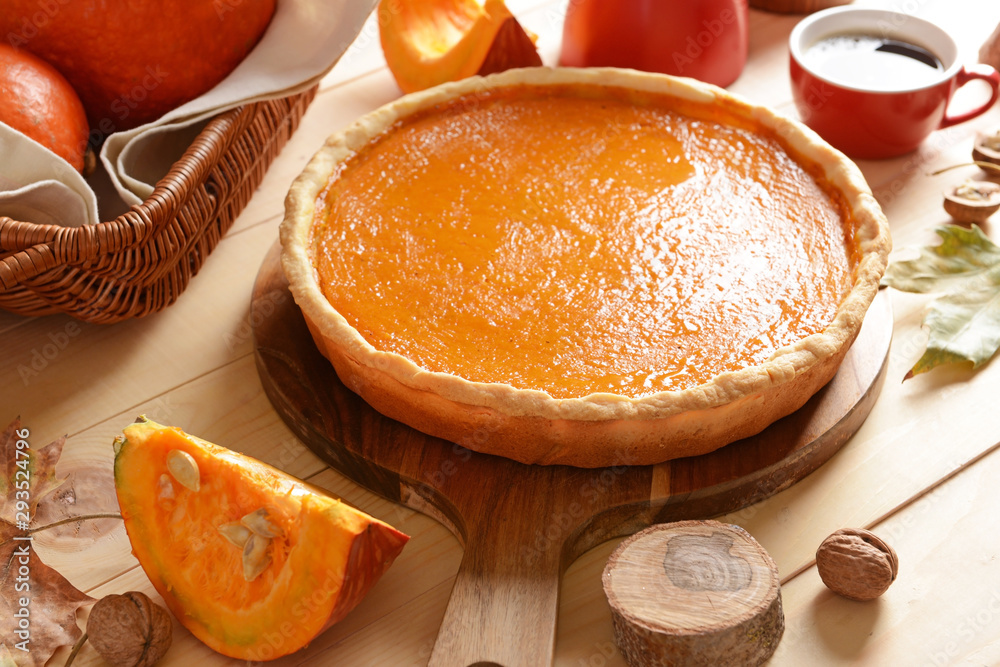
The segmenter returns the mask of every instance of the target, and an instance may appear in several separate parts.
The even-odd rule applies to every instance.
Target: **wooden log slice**
[[[603,573],[603,586],[611,607],[615,641],[631,667],[734,665],[760,665],[775,651],[784,629],[777,568],[769,554],[742,527],[711,521],[694,520],[655,525],[627,538],[612,554]]]

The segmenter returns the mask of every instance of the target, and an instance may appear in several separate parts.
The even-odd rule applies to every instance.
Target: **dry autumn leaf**
[[[924,353],[907,375],[907,379],[943,364],[966,362],[977,368],[993,357],[1000,345],[1000,249],[976,225],[969,228],[951,226],[935,229],[943,241],[939,245],[922,248],[917,259],[890,263],[881,284],[907,292],[940,294],[931,303],[923,322],[929,331],[929,339]]]
[[[6,522],[0,522],[0,635],[15,665],[19,667],[43,667],[58,647],[72,645],[83,634],[76,622],[77,609],[94,600],[78,590],[56,571],[42,563],[28,542],[14,539],[25,534]],[[17,633],[21,628],[17,614],[22,608],[18,600],[27,595],[30,624],[28,643],[18,646],[23,641]],[[30,571],[30,579],[21,574]],[[26,583],[30,588],[21,589]]]
[[[55,475],[55,466],[61,454],[65,441],[63,437],[38,450],[17,447],[17,432],[20,428],[20,420],[16,419],[0,436],[0,519],[9,523],[16,523],[17,485],[18,478],[27,482],[26,497],[28,504],[28,514],[32,516],[37,505],[46,495],[60,486],[66,480],[58,480]]]
[[[55,466],[63,449],[64,437],[38,450],[28,447],[19,420],[15,420],[0,436],[0,665],[14,664],[20,667],[42,667],[60,646],[71,645],[83,634],[76,623],[76,614],[79,607],[93,600],[78,590],[57,572],[43,563],[31,547],[30,537],[34,529],[24,517],[32,517],[39,502],[63,483],[55,476]]]
[[[33,516],[34,524],[52,526],[45,531],[47,546],[62,545],[69,546],[70,541],[85,539],[98,540],[122,525],[118,517],[119,509],[114,489],[114,477],[110,468],[76,465],[59,487],[44,497],[38,504]],[[94,519],[98,516],[115,517]]]

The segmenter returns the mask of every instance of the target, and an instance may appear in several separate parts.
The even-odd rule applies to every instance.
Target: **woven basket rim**
[[[87,243],[86,248],[95,252],[108,251],[98,241],[117,225],[136,226],[146,226],[152,223],[155,217],[174,214],[184,201],[184,196],[176,197],[177,193],[184,195],[188,189],[199,184],[211,167],[206,157],[220,146],[228,145],[240,128],[239,120],[250,118],[251,105],[244,105],[219,114],[210,120],[182,155],[156,184],[152,192],[143,202],[130,206],[129,210],[110,220],[73,227],[17,221],[9,217],[0,215],[0,227],[23,226],[47,237],[43,240],[20,248],[9,248],[8,250],[24,252],[33,249],[40,252],[42,246],[57,244]],[[86,252],[80,255],[77,262],[92,253]],[[6,285],[0,280],[0,294]]]
[[[249,181],[259,182],[274,156],[297,126],[302,115],[317,93],[318,85],[307,90],[284,97],[248,103],[223,112],[210,119],[145,200],[113,219],[75,227],[25,222],[0,215],[0,308],[28,314],[63,312],[92,321],[112,321],[150,312],[146,307],[126,316],[107,316],[81,305],[80,291],[116,291],[116,286],[107,284],[111,279],[108,259],[136,249],[143,254],[130,266],[131,289],[138,289],[158,276],[158,267],[145,264],[176,265],[186,260],[193,275],[250,197],[246,192]],[[170,284],[147,288],[173,291],[170,299],[156,294],[156,301],[169,304],[186,285],[187,278],[163,276]],[[239,203],[231,201],[235,188],[240,190]],[[145,265],[139,269],[134,266],[141,260]],[[86,273],[96,267],[94,276]]]

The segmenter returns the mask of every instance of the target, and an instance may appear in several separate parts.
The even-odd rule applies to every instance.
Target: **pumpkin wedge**
[[[231,657],[253,661],[273,659],[294,652],[342,618],[364,597],[401,551],[408,537],[390,526],[293,477],[252,458],[141,417],[115,439],[115,482],[119,504],[133,552],[166,604],[183,625],[212,649]]]
[[[523,29],[502,0],[381,0],[378,9],[380,40],[387,64],[402,91],[408,93],[479,74],[485,75],[517,67],[540,66],[542,62],[534,43],[534,38]]]

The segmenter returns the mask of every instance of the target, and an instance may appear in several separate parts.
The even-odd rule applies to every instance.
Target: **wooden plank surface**
[[[285,665],[427,665],[463,551],[447,528],[405,507],[378,498],[323,465],[294,438],[265,399],[251,356],[249,299],[258,267],[275,238],[283,197],[292,178],[327,135],[398,94],[382,62],[374,26],[369,24],[343,62],[331,73],[297,133],[274,164],[250,204],[176,305],[147,319],[106,327],[78,324],[64,317],[24,318],[0,312],[0,417],[5,424],[19,414],[38,446],[64,434],[69,436],[60,471],[108,465],[111,438],[140,412],[250,454],[324,486],[413,536],[399,560],[358,609],[302,652],[277,663]],[[901,383],[901,378],[920,354],[925,336],[919,326],[928,298],[891,293],[895,323],[886,384],[867,422],[836,457],[803,482],[767,500],[721,518],[745,527],[773,556],[781,573],[788,629],[770,665],[1000,664],[1000,544],[998,540],[1000,409],[1000,368],[995,361],[978,372],[947,368]],[[968,160],[974,131],[1000,127],[1000,108],[976,120],[932,136],[917,153],[892,160],[859,163],[891,221],[897,257],[915,245],[934,242],[933,227],[946,222],[940,191],[972,174],[956,171],[931,178],[929,171]],[[610,613],[600,587],[600,573],[618,539],[587,550],[563,575],[553,663],[561,667],[624,665],[611,640]],[[868,527],[889,540],[900,555],[900,577],[878,602],[850,603],[826,592],[812,566],[813,553],[824,536],[844,526]],[[96,540],[39,535],[40,556],[92,595],[152,588],[132,557],[121,528],[107,523]],[[750,61],[732,91],[792,114],[785,40],[799,17],[752,12]],[[858,0],[853,4],[902,9],[930,18],[955,34],[967,62],[1000,20],[1000,4],[987,0]],[[509,3],[536,34],[546,63],[554,62],[564,1],[527,0]],[[164,665],[230,665],[179,627]],[[75,665],[102,665],[95,652],[85,647]],[[995,221],[985,231],[1000,241]],[[61,666],[65,650],[49,663]]]

